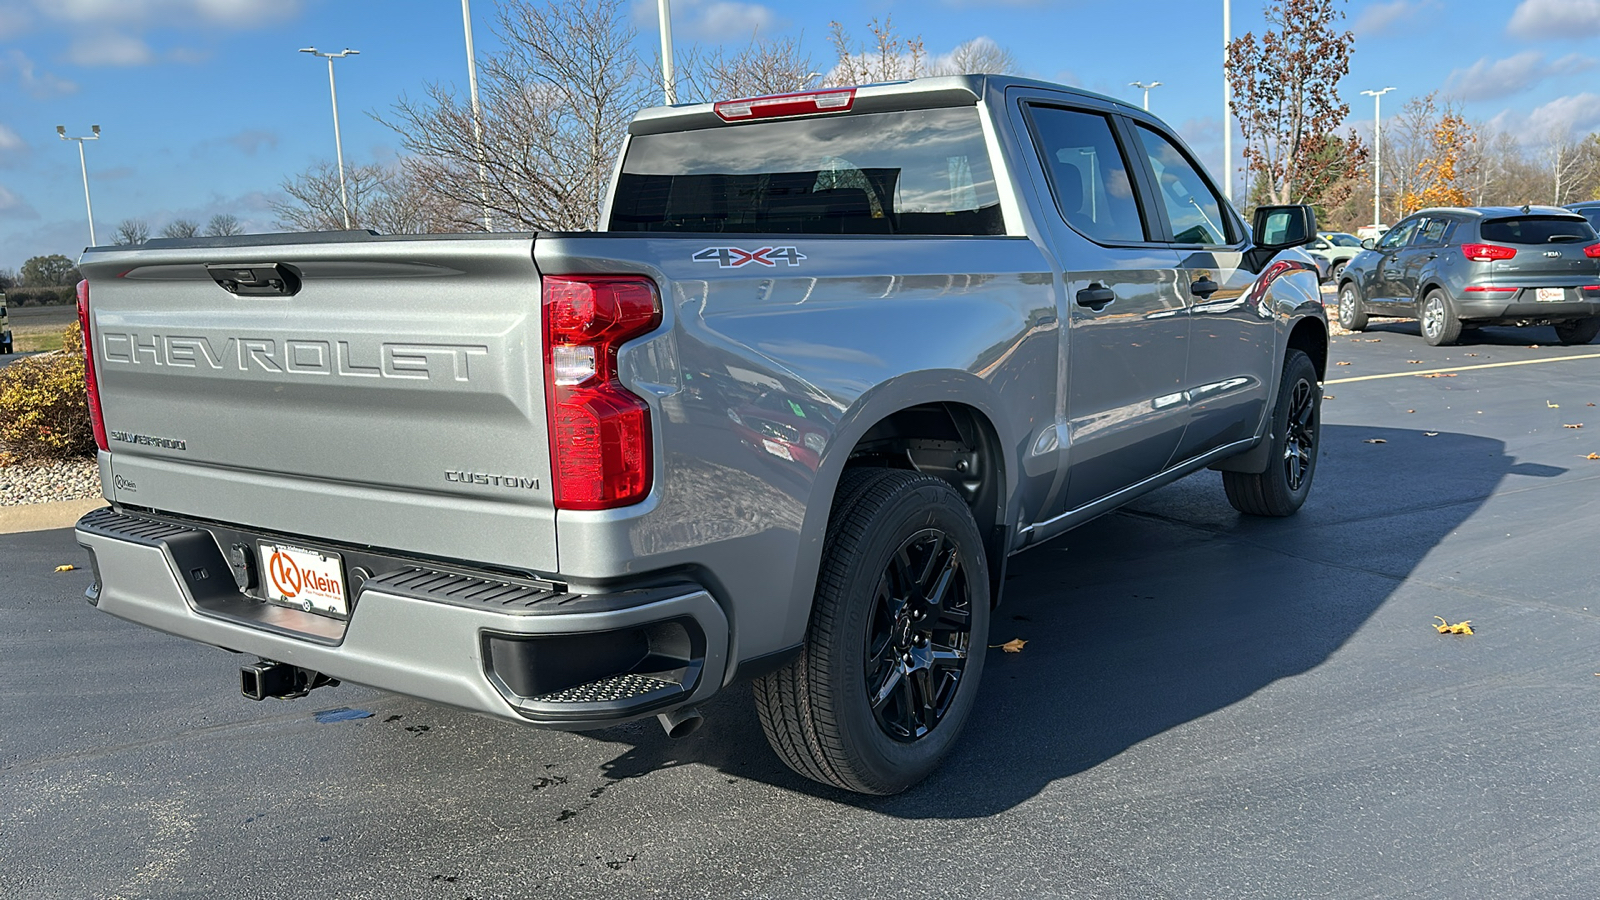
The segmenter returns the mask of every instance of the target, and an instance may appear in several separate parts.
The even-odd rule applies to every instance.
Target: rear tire
[[[1463,327],[1461,320],[1457,317],[1447,296],[1441,289],[1433,289],[1424,298],[1419,318],[1420,329],[1425,342],[1432,346],[1446,346],[1454,344],[1459,340]]]
[[[1356,332],[1363,331],[1367,325],[1368,319],[1363,302],[1353,281],[1342,285],[1339,292],[1338,309],[1338,321],[1341,327],[1349,331]]]
[[[1283,517],[1295,513],[1309,496],[1317,461],[1322,392],[1314,365],[1304,352],[1291,349],[1287,354],[1271,424],[1269,467],[1261,473],[1222,472],[1227,501],[1239,512],[1255,516]]]
[[[1559,341],[1563,345],[1582,345],[1591,343],[1600,333],[1600,318],[1588,318],[1555,323],[1554,327]]]
[[[1348,260],[1341,260],[1333,264],[1330,274],[1330,279],[1336,283],[1339,281],[1348,263]]]
[[[788,766],[808,778],[859,793],[886,795],[905,790],[929,775],[952,748],[974,703],[983,663],[990,604],[987,563],[980,534],[966,503],[945,481],[910,471],[887,469],[853,469],[842,477],[830,518],[806,642],[801,654],[784,668],[754,681],[755,704],[769,743]]]

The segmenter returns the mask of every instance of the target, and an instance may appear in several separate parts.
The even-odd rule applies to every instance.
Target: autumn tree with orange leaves
[[[1307,202],[1333,206],[1344,198],[1327,194],[1331,191],[1348,193],[1354,174],[1366,163],[1367,149],[1354,133],[1339,135],[1335,132],[1348,116],[1349,106],[1338,97],[1338,83],[1348,74],[1354,34],[1334,28],[1343,15],[1343,0],[1276,0],[1267,4],[1265,17],[1270,26],[1259,38],[1252,31],[1229,43],[1227,73],[1233,93],[1232,109],[1246,143],[1243,155],[1259,186],[1252,194],[1276,204]]]
[[[1403,192],[1400,202],[1403,215],[1423,208],[1470,205],[1465,187],[1470,173],[1468,161],[1470,151],[1477,138],[1470,126],[1459,112],[1447,107],[1431,130],[1429,153],[1416,166],[1415,188]],[[1426,100],[1431,110],[1432,100],[1431,94]]]

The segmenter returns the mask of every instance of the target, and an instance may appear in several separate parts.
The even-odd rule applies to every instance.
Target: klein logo
[[[734,247],[710,247],[700,250],[691,257],[694,262],[716,262],[720,268],[739,268],[750,263],[754,263],[773,268],[778,260],[785,261],[789,267],[796,266],[807,257],[800,253],[795,246],[766,247],[750,250]]]
[[[304,574],[295,562],[280,550],[274,552],[270,560],[269,570],[273,583],[279,594],[287,599],[295,598],[304,587]]]

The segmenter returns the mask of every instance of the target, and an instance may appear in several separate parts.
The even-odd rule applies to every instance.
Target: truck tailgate
[[[557,568],[541,353],[539,276],[532,260],[532,236],[389,238],[343,235],[337,240],[285,236],[170,249],[90,250],[79,266],[89,283],[93,344],[110,453],[103,468],[107,496],[120,503],[308,537],[551,572]],[[293,296],[232,294],[217,281],[227,266],[260,270],[277,264],[300,278]]]

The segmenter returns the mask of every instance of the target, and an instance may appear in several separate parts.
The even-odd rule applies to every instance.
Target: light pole
[[[327,59],[336,146],[336,154],[339,172],[342,211],[345,228],[352,229],[347,193],[345,172],[342,155],[342,143],[340,132],[333,61],[351,55],[359,55],[359,51],[347,48],[336,54],[321,53],[314,47],[302,48],[300,52]]]
[[[470,0],[462,0],[466,52],[469,69],[469,82],[480,182],[480,188],[484,212],[483,218],[486,231],[493,231],[491,218],[486,170],[486,155],[483,138],[482,120],[477,77],[470,9]]]
[[[1231,82],[1229,75],[1231,32],[1231,0],[1223,0],[1223,89],[1224,104],[1223,127],[1224,179],[1225,197],[1231,203],[1233,199],[1232,138]]]
[[[662,51],[662,72],[665,103],[672,106],[677,103],[673,65],[673,53],[670,16],[670,0],[658,0],[658,13]]]
[[[58,125],[56,129],[60,138],[64,140],[77,141],[80,155],[80,166],[82,171],[91,246],[97,245],[93,223],[92,204],[87,176],[86,161],[84,151],[84,142],[90,140],[98,140],[100,136],[100,125],[91,125],[92,135],[79,137],[71,137],[66,134],[64,126]]]
[[[1373,97],[1375,104],[1375,121],[1374,154],[1375,171],[1374,176],[1374,207],[1373,226],[1381,225],[1380,201],[1381,197],[1381,96],[1395,89],[1391,86],[1378,91],[1367,90],[1360,93]]]
[[[1136,81],[1129,84],[1144,91],[1143,107],[1145,111],[1149,111],[1149,94],[1150,90],[1156,87],[1161,86],[1162,82],[1156,81],[1145,83],[1140,81]]]

